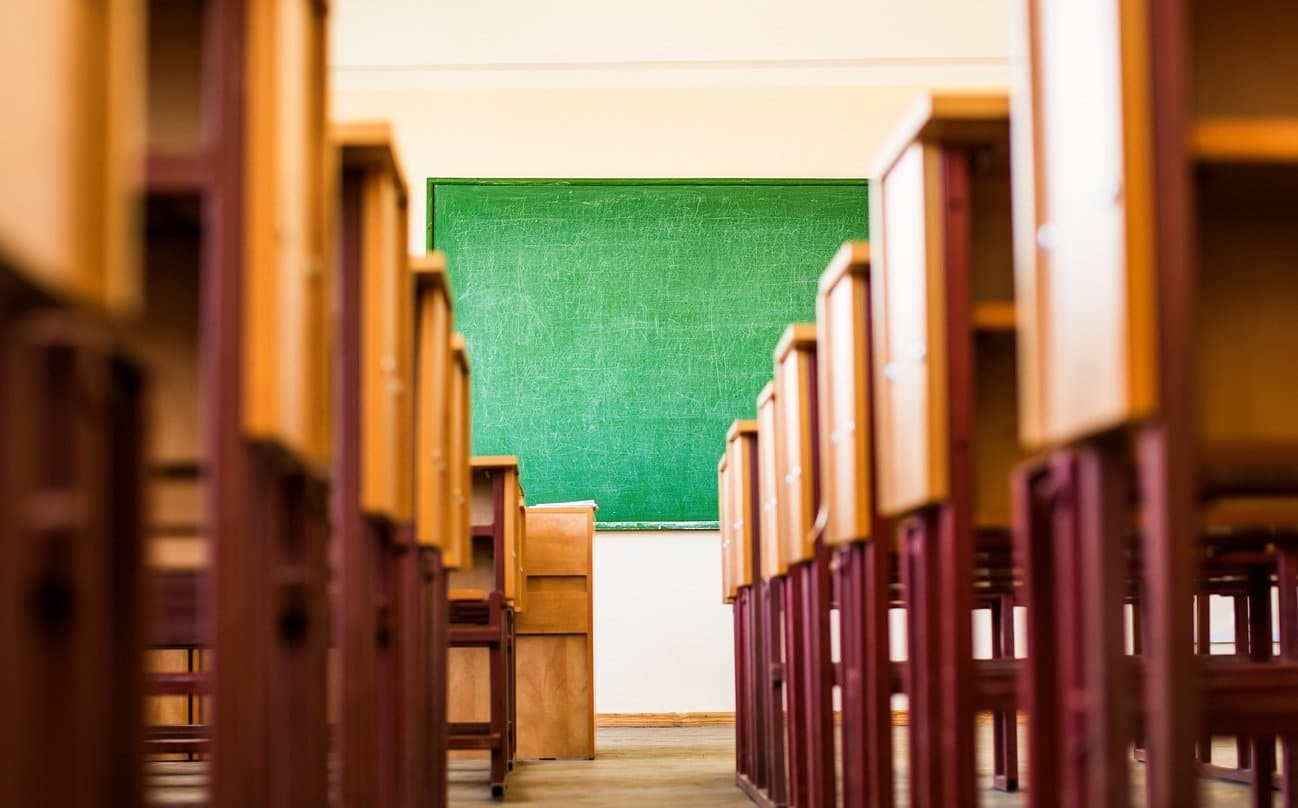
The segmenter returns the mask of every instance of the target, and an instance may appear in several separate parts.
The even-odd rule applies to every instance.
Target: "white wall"
[[[683,532],[597,533],[594,546],[595,712],[601,713],[729,712],[734,710],[733,631],[731,607],[721,602],[721,572],[719,534],[711,531]]]

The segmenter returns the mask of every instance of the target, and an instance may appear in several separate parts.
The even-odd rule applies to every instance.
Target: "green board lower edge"
[[[631,521],[601,522],[597,521],[595,527],[596,532],[677,531],[719,531],[719,521]]]

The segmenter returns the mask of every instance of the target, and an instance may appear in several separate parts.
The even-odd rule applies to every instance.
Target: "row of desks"
[[[445,803],[447,576],[472,567],[469,366],[466,342],[455,333],[447,267],[442,256],[408,257],[408,188],[386,124],[331,124],[326,93],[327,4],[312,0],[126,0],[108,3],[10,4],[0,15],[5,45],[0,85],[15,116],[0,133],[6,178],[0,200],[0,470],[0,714],[0,804],[137,806],[145,801],[144,754],[195,757],[207,763],[206,803],[223,806],[272,805],[433,806]],[[170,726],[144,726],[145,706]]]
[[[760,803],[823,806],[894,804],[889,700],[894,691],[908,695],[911,805],[976,805],[975,715],[994,717],[996,786],[1017,789],[1016,712],[1025,714],[1033,771],[1029,805],[1127,805],[1131,750],[1146,764],[1148,805],[1194,805],[1200,773],[1250,782],[1256,804],[1298,803],[1293,750],[1298,648],[1298,434],[1290,347],[1298,336],[1293,214],[1298,211],[1298,106],[1261,54],[1279,31],[1298,31],[1294,8],[1266,2],[1231,8],[1195,0],[1137,4],[1115,16],[1053,0],[1025,2],[1016,94],[930,94],[918,102],[874,164],[869,243],[845,244],[820,280],[816,324],[790,326],[774,349],[771,384],[755,398],[755,418],[734,423],[719,468],[724,598],[735,604],[740,784]],[[1211,659],[1208,601],[1216,595],[1233,599],[1237,630],[1235,656]],[[907,659],[898,678],[888,657],[888,608],[905,608]],[[1212,734],[1239,735],[1240,767],[1228,771],[1210,761]],[[974,659],[971,612],[991,612],[993,659]],[[1026,657],[1016,653],[1014,609],[1026,609]],[[843,730],[835,740],[831,693],[841,690]],[[830,652],[830,613],[840,618],[840,653]],[[1256,688],[1267,691],[1271,712],[1254,711]],[[1278,772],[1276,743],[1287,747]]]

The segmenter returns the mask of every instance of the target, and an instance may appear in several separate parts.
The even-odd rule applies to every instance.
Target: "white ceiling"
[[[611,0],[332,0],[332,61],[337,79],[354,86],[445,88],[485,86],[686,86],[931,83],[931,76],[961,70],[976,84],[983,72],[987,81],[1001,81],[1008,51],[1008,0]]]

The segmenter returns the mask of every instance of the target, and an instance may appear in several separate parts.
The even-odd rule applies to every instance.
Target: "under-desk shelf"
[[[976,331],[1014,331],[1017,322],[1015,304],[1011,302],[979,302],[974,305],[972,321]]]
[[[1199,120],[1192,126],[1191,147],[1196,160],[1205,163],[1298,163],[1298,117],[1270,117],[1210,116]]]

